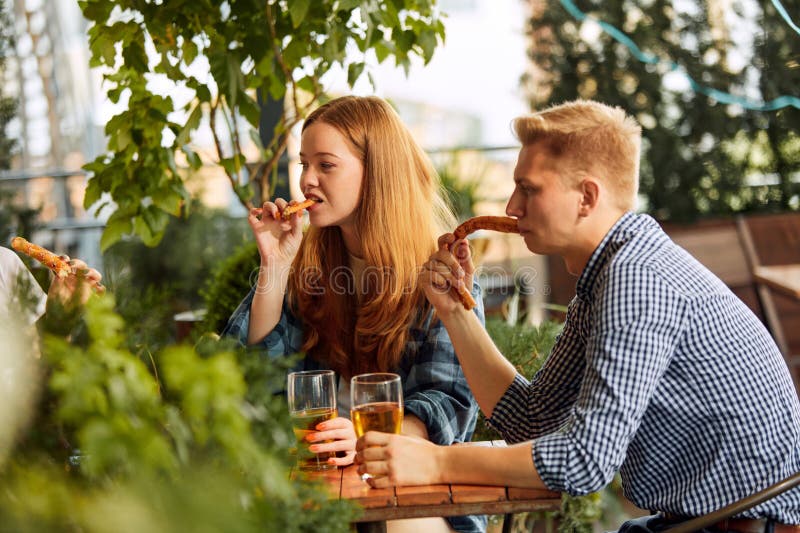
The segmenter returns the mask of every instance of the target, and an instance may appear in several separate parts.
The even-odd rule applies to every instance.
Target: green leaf
[[[183,60],[186,65],[190,65],[198,55],[198,48],[194,41],[190,39],[184,39],[181,49],[182,48]]]
[[[141,217],[153,235],[163,233],[163,232],[169,220],[167,213],[156,205],[147,206],[142,212]]]
[[[202,161],[196,152],[193,151],[189,145],[184,145],[181,149],[187,157],[187,161],[190,166],[193,170],[199,169],[202,165]]]
[[[356,63],[351,63],[348,68],[348,86],[353,87],[363,72],[366,65],[362,62]]]
[[[211,93],[207,85],[199,85],[196,90],[196,95],[198,99],[202,102],[211,102]]]
[[[136,41],[132,41],[127,46],[123,47],[122,57],[126,67],[134,69],[135,71],[144,73],[148,71],[148,63],[146,54],[143,45]]]
[[[241,91],[238,98],[239,104],[239,111],[251,125],[258,126],[260,121],[261,111],[258,103],[245,92]]]
[[[134,232],[140,237],[145,245],[151,247],[158,245],[163,237],[163,232],[159,233],[153,232],[150,225],[141,214],[133,219]]]
[[[291,0],[288,4],[293,27],[298,28],[303,21],[310,5],[310,0]]]
[[[93,205],[99,200],[103,192],[99,184],[99,180],[97,177],[93,177],[88,181],[85,192],[83,204],[85,209],[89,209]]]
[[[424,30],[419,36],[419,44],[423,52],[423,59],[425,64],[428,64],[433,56],[437,44],[436,39],[436,34],[431,30]]]
[[[188,143],[191,132],[197,129],[200,124],[203,114],[201,105],[197,104],[192,111],[177,136],[174,142],[175,146],[182,146]]]
[[[384,40],[376,42],[376,43],[373,49],[376,55],[376,57],[379,63],[383,63],[386,58],[393,52],[394,47],[392,43]]]
[[[101,252],[105,252],[111,245],[119,241],[123,235],[128,234],[133,230],[130,218],[119,218],[113,219],[113,217],[108,221],[101,237],[100,245],[101,249]]]
[[[357,7],[361,6],[361,0],[339,0],[336,9],[339,11],[346,11],[348,12]]]
[[[181,195],[170,189],[160,189],[151,196],[154,205],[163,211],[174,216],[179,216],[183,199]]]
[[[249,136],[260,152],[264,152],[264,147],[259,132],[255,129],[249,129]]]
[[[297,87],[309,93],[313,94],[316,88],[314,82],[313,78],[309,76],[305,76],[296,82]]]
[[[243,201],[247,201],[254,197],[255,191],[251,183],[245,183],[247,184],[238,185],[234,186],[234,191],[238,198],[239,198]]]

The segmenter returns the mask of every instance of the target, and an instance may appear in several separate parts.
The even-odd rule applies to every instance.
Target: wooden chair
[[[800,213],[784,213],[773,215],[738,216],[737,223],[751,271],[756,271],[760,268],[766,266],[800,264]],[[756,289],[763,311],[764,322],[770,330],[792,373],[796,386],[800,387],[800,299],[778,290],[756,278]]]
[[[749,496],[713,512],[687,521],[662,531],[673,533],[689,533],[703,529],[723,520],[730,518],[766,501],[777,496],[782,493],[800,485],[800,473],[796,473],[791,476],[753,495]]]

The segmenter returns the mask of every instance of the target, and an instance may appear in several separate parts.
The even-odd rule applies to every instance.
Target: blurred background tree
[[[365,54],[372,52],[380,63],[391,58],[408,72],[412,56],[421,57],[426,64],[445,35],[436,2],[425,0],[348,0],[240,2],[195,1],[151,4],[132,0],[80,0],[83,15],[93,24],[89,30],[92,67],[102,67],[109,98],[124,109],[107,123],[108,152],[84,167],[92,174],[84,200],[85,207],[109,205],[112,211],[100,242],[103,250],[132,231],[150,246],[160,242],[170,215],[179,216],[188,198],[179,161],[196,170],[203,162],[191,147],[191,135],[205,119],[209,124],[217,147],[212,159],[224,170],[239,201],[246,207],[270,198],[276,184],[278,164],[286,148],[287,133],[325,98],[320,76],[337,67],[345,70],[350,87],[366,72]],[[257,148],[259,160],[255,166],[247,165],[244,148],[249,141]],[[270,109],[270,131],[255,132],[266,117],[261,102]],[[177,90],[158,89],[155,78],[168,79]],[[208,77],[196,75],[197,66],[207,62]],[[189,94],[178,102],[172,97],[176,91]],[[100,199],[107,192],[114,204]]]
[[[17,196],[13,190],[3,187],[0,182],[0,245],[8,246],[12,237],[18,235],[29,237],[34,227],[38,210],[30,208],[17,201]],[[10,122],[16,117],[17,103],[16,99],[4,93],[2,84],[0,86],[0,171],[7,170],[11,167],[11,161],[16,145],[16,139],[8,135],[7,129]],[[0,81],[6,76],[6,60],[14,46],[13,26],[10,22],[7,10],[9,3],[5,0],[0,0]],[[36,269],[35,274],[40,281],[46,279],[46,272],[42,269]]]
[[[7,127],[10,121],[14,118],[17,105],[16,99],[4,94],[0,85],[0,170],[6,170],[10,168],[12,152],[16,143],[15,139],[9,137],[7,133]],[[14,46],[14,39],[13,26],[10,22],[7,10],[7,0],[0,0],[0,80],[6,76],[6,60]]]
[[[721,2],[692,0],[681,3],[680,11],[670,1],[652,0],[644,4],[627,0],[579,1],[576,7],[596,20],[579,21],[562,4],[534,2],[529,27],[532,42],[529,54],[534,66],[524,79],[532,109],[540,109],[549,104],[580,97],[596,99],[625,109],[641,123],[644,136],[640,191],[645,200],[645,210],[662,220],[685,221],[700,217],[745,211],[776,210],[798,207],[798,189],[791,179],[800,169],[796,137],[791,124],[797,125],[800,111],[790,107],[777,112],[748,111],[737,105],[726,105],[691,89],[685,77],[668,66],[672,61],[700,84],[721,91],[767,101],[781,94],[793,94],[800,85],[799,41],[769,3],[734,1],[732,6],[738,14],[745,8],[761,10],[755,50],[748,50],[745,38],[735,34]],[[658,59],[657,65],[640,61],[626,45],[612,38],[596,21],[601,21],[623,31],[643,53]]]

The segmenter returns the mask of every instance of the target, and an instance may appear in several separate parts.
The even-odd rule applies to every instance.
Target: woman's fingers
[[[332,452],[337,452],[341,451],[346,452],[354,452],[355,448],[355,440],[336,440],[329,442],[317,442],[309,446],[309,450],[315,453]]]
[[[338,466],[346,466],[352,464],[355,456],[355,451],[351,451],[346,453],[344,457],[335,457],[329,458],[327,462],[330,464],[334,464]]]
[[[454,234],[450,233],[442,234],[438,239],[438,246],[439,250],[449,250],[451,244],[456,241]]]

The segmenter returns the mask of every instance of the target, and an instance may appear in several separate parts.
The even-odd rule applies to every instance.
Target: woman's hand
[[[348,418],[338,417],[321,423],[316,426],[317,432],[310,433],[306,437],[306,441],[310,443],[309,450],[314,453],[333,452],[345,452],[344,457],[333,457],[327,460],[330,464],[334,464],[338,466],[344,466],[352,464],[356,453],[355,451],[356,437],[352,423]]]
[[[278,197],[274,202],[265,202],[261,208],[251,208],[248,218],[248,222],[252,230],[257,243],[262,263],[275,262],[286,265],[291,263],[297,253],[302,237],[302,230],[301,223],[302,211],[290,216],[289,220],[284,220],[279,214],[290,204]],[[292,200],[291,204],[298,203]]]
[[[357,441],[355,461],[360,474],[369,473],[371,477],[366,481],[374,488],[384,488],[394,486],[421,485],[443,482],[443,463],[440,456],[444,447],[438,446],[426,440],[414,437],[370,431]]]
[[[464,239],[456,241],[455,237],[451,232],[439,237],[438,242],[439,248],[424,265],[420,277],[420,283],[429,301],[434,307],[439,315],[449,314],[464,307],[453,288],[463,287],[471,293],[474,267],[468,242]]]

